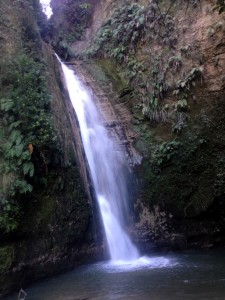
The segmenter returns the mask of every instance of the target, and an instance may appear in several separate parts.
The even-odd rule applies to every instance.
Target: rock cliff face
[[[197,247],[210,247],[224,245],[225,220],[224,215],[224,146],[224,124],[223,120],[224,100],[224,77],[223,73],[225,56],[224,41],[225,26],[224,15],[215,10],[216,1],[191,1],[187,3],[183,1],[142,1],[136,4],[107,1],[103,3],[93,3],[93,16],[80,41],[72,41],[70,45],[74,56],[89,58],[82,64],[104,88],[104,82],[110,81],[112,90],[121,96],[109,98],[115,114],[120,115],[116,111],[119,104],[130,111],[129,122],[124,124],[132,133],[130,139],[128,134],[127,141],[132,140],[133,146],[143,158],[141,164],[132,168],[138,180],[139,192],[136,198],[136,218],[133,230],[134,238],[143,248],[148,249],[156,247],[174,249],[183,249]],[[102,106],[107,105],[103,100]]]
[[[116,6],[114,2],[109,0],[103,1],[99,0],[87,1],[81,0],[77,1],[55,0],[57,1],[52,1],[51,5],[54,12],[52,20],[55,29],[54,33],[54,41],[55,39],[57,44],[58,40],[63,40],[72,45],[72,49],[77,53],[83,51],[88,45],[90,41],[102,24],[103,21],[108,17],[109,17],[111,12]],[[121,4],[125,2],[122,0]]]

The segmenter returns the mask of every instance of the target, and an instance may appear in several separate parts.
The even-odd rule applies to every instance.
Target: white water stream
[[[40,0],[40,1],[42,8],[43,11],[46,15],[48,19],[52,16],[53,13],[50,5],[51,0]]]
[[[100,114],[89,92],[84,87],[74,73],[74,71],[70,69],[59,60],[61,64],[65,79],[70,98],[76,113],[79,123],[84,149],[88,162],[101,214],[112,262],[118,264],[128,263],[136,261],[139,257],[138,251],[123,228],[124,215],[127,211],[126,199],[127,195],[126,184],[124,172],[124,165],[125,161],[120,152],[115,150],[115,146],[113,142],[109,137]]]

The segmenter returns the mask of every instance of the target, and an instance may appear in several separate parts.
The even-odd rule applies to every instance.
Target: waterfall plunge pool
[[[79,300],[83,299],[98,300],[109,300],[113,299],[128,300],[190,300],[194,299],[203,300],[219,300],[225,299],[225,250],[209,251],[202,251],[149,256],[148,258],[140,260],[135,264],[115,264],[104,262],[94,264],[80,267],[70,272],[35,284],[26,290],[27,294],[26,300]],[[15,295],[4,299],[9,300],[17,299],[17,295]]]

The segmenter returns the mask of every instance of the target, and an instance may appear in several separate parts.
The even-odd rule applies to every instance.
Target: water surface
[[[225,250],[223,251],[215,251],[197,252],[177,254],[171,254],[160,256],[150,256],[145,263],[144,259],[135,265],[131,264],[117,266],[110,263],[104,262],[94,264],[77,268],[73,271],[36,284],[26,290],[28,295],[26,300],[76,300],[81,299],[100,300],[117,299],[126,300],[130,299],[141,300],[174,300],[211,299],[209,300],[225,299]],[[16,295],[13,297],[7,298],[7,300],[17,299]]]

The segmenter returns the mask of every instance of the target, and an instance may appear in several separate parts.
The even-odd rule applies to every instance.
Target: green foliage
[[[100,29],[91,47],[86,53],[87,57],[107,58],[111,58],[124,69],[123,71],[130,84],[136,91],[136,97],[140,98],[143,114],[153,121],[166,121],[168,115],[167,110],[162,107],[161,102],[168,89],[165,79],[165,74],[168,68],[163,62],[161,55],[156,56],[152,62],[149,55],[149,61],[138,61],[137,56],[138,49],[146,43],[150,45],[156,42],[162,45],[166,45],[173,48],[176,43],[176,39],[173,35],[174,29],[174,23],[172,18],[167,14],[160,12],[157,1],[153,1],[145,7],[137,3],[128,4],[116,9],[111,17],[104,24]],[[173,63],[177,69],[181,64],[181,59],[171,60],[171,69]]]
[[[181,143],[176,141],[173,141],[169,142],[165,142],[163,143],[157,147],[152,155],[152,162],[158,166],[161,166],[169,162],[176,154],[181,144],[179,144]]]
[[[162,63],[161,55],[159,55],[154,58],[154,60],[151,64],[151,70],[146,78],[144,85],[145,89],[143,90],[142,97],[143,100],[142,109],[143,114],[147,116],[152,121],[156,121],[156,122],[160,121],[166,122],[168,115],[168,111],[166,107],[161,105],[164,95],[167,91],[168,87],[166,83],[165,76],[167,70],[167,66]]]
[[[12,216],[17,214],[17,207],[12,199],[17,195],[29,193],[33,190],[31,179],[35,174],[35,170],[39,168],[33,157],[34,151],[34,157],[38,155],[50,160],[51,153],[50,148],[57,147],[58,139],[53,126],[53,120],[49,111],[50,107],[50,99],[43,74],[44,70],[42,64],[33,60],[28,54],[21,54],[16,57],[6,75],[9,81],[7,88],[0,100],[0,115],[2,119],[2,138],[0,146],[0,150],[2,154],[3,160],[0,166],[2,176],[11,178],[3,186],[0,208],[1,214],[0,227],[5,224],[6,231],[13,229],[15,224],[11,222]]]
[[[0,229],[3,228],[5,232],[9,233],[10,232],[14,231],[17,228],[18,224],[18,220],[20,215],[20,211],[19,206],[14,202],[10,201],[5,201],[4,203],[0,205]]]
[[[166,95],[174,90],[175,81],[179,74],[182,66],[183,54],[187,60],[191,47],[188,45],[176,50],[177,39],[178,35],[175,32],[175,23],[173,17],[169,15],[169,10],[163,13],[163,6],[157,1],[153,0],[144,7],[138,3],[127,4],[116,9],[112,15],[103,25],[98,32],[93,43],[86,53],[88,57],[104,59],[112,59],[118,65],[124,77],[128,80],[129,84],[134,91],[133,95],[137,104],[142,111],[143,115],[147,117],[151,122],[171,122],[173,132],[178,133],[185,126],[185,122],[188,118],[187,114],[188,108],[188,98],[191,88],[195,86],[195,81],[202,73],[203,67],[193,68],[189,74],[183,79],[178,81],[178,85],[174,93],[174,103],[166,104],[164,102]],[[198,5],[198,0],[189,1],[194,6]],[[171,0],[171,8],[173,4]]]
[[[183,90],[190,90],[191,85],[194,86],[195,86],[195,84],[194,80],[201,75],[204,69],[202,65],[201,67],[196,67],[191,70],[185,78],[184,80],[180,80],[178,83],[178,88],[175,92],[175,94],[177,94],[181,92]]]
[[[62,14],[59,20],[56,18],[50,19],[47,23],[40,22],[40,26],[42,35],[47,42],[50,42],[53,47],[58,55],[68,61],[73,55],[73,51],[71,49],[71,44],[82,39],[86,28],[88,27],[92,18],[93,8],[93,4],[89,1],[85,0],[81,0],[75,1],[70,0],[65,2],[63,6]]]
[[[68,43],[64,38],[63,40],[59,42],[58,47],[58,53],[61,54],[62,57],[67,60],[68,59],[71,57],[71,52],[70,47]]]
[[[185,122],[187,118],[187,114],[185,112],[187,111],[188,107],[188,98],[190,90],[193,86],[194,88],[196,84],[195,80],[202,76],[203,68],[203,66],[199,66],[201,67],[196,67],[191,70],[184,79],[179,81],[177,86],[177,90],[176,88],[173,93],[178,99],[173,105],[173,110],[174,108],[173,114],[175,118],[176,121],[174,122],[172,127],[172,131],[176,133],[179,133],[185,125]]]
[[[50,99],[45,82],[45,78],[43,76],[43,66],[25,54],[18,56],[14,63],[14,71],[11,75],[11,83],[8,89],[7,97],[2,97],[0,101],[0,109],[3,114],[3,121],[6,126],[8,126],[9,142],[6,147],[8,151],[13,145],[17,146],[19,152],[19,146],[23,141],[24,145],[31,144],[37,145],[40,148],[50,142],[55,142],[57,138],[52,125],[52,117],[49,112]]]
[[[98,33],[96,38],[91,48],[87,54],[101,56],[102,52],[106,53],[109,57],[113,57],[116,61],[121,62],[125,62],[130,51],[134,53],[139,41],[144,34],[145,28],[145,11],[144,7],[136,3],[117,8],[111,18],[107,20]]]
[[[188,104],[186,99],[182,99],[180,100],[179,100],[173,104],[173,105],[175,109],[175,110],[179,111],[183,111],[187,109]]]
[[[70,25],[69,36],[67,34],[63,33],[67,42],[75,42],[76,40],[80,40],[83,35],[85,29],[88,25],[90,21],[92,14],[92,4],[88,1],[68,1],[68,3],[65,7],[64,10],[64,14],[66,17]],[[70,40],[67,39],[70,37]]]
[[[217,0],[216,5],[214,9],[214,10],[218,10],[219,11],[219,15],[220,14],[224,12],[225,12],[225,1],[223,0]]]

